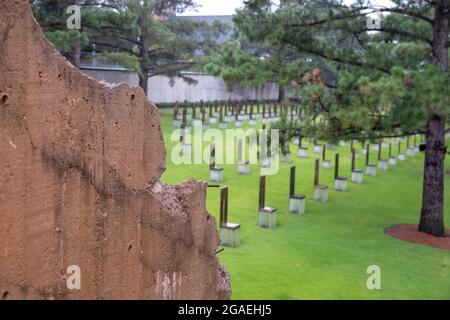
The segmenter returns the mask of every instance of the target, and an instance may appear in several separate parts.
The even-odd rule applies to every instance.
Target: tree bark
[[[445,126],[446,120],[444,115],[434,114],[429,120],[427,125],[426,142],[425,162],[424,167],[424,184],[423,188],[421,217],[419,227],[419,231],[439,237],[445,236],[444,215],[444,169],[445,147]],[[450,1],[446,0],[442,0],[436,5],[433,37],[432,62],[445,72],[448,68],[448,39],[449,27]]]
[[[147,36],[148,35],[143,32],[141,36],[140,58],[141,75],[140,73],[139,76],[139,84],[141,88],[143,88],[146,95],[148,98],[148,79],[149,69],[147,65],[148,64],[149,56],[149,45]]]
[[[142,74],[139,74],[139,86],[144,89],[144,91],[147,97],[148,97],[148,70],[146,70],[145,67],[142,71]]]
[[[432,62],[442,70],[445,71],[448,69],[448,50],[449,46],[448,41],[449,27],[450,5],[450,0],[441,0],[436,6],[435,16],[435,20],[433,32]]]
[[[70,54],[69,52],[71,63],[76,67],[79,68],[81,63],[81,47],[80,43],[76,43],[70,50]],[[79,0],[75,0],[74,3],[74,4],[79,6],[80,5],[80,1]]]
[[[73,65],[78,68],[80,67],[81,59],[81,49],[80,44],[78,44],[71,48],[70,55],[70,60]]]
[[[445,236],[444,219],[444,175],[445,121],[442,116],[435,115],[427,124],[427,146],[425,160],[423,194],[421,218],[419,226],[419,231],[427,233],[436,236],[441,237]]]
[[[278,102],[282,102],[284,100],[285,96],[285,87],[283,85],[279,85],[279,93]]]
[[[151,19],[152,15],[152,10],[148,2],[143,2],[142,7],[146,15],[138,17],[137,24],[141,31],[139,43],[140,59],[140,64],[141,74],[139,74],[139,85],[144,91],[148,99],[148,86],[149,64],[149,56],[150,58],[149,50],[151,35],[148,24]]]

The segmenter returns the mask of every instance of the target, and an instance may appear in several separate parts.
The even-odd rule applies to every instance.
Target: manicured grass
[[[228,248],[218,256],[230,272],[234,299],[450,299],[450,252],[396,240],[384,234],[384,229],[395,224],[408,223],[418,223],[421,205],[423,154],[410,158],[385,172],[378,171],[378,177],[364,177],[364,185],[356,185],[348,181],[348,193],[338,193],[333,190],[333,169],[327,170],[321,169],[321,183],[330,185],[329,202],[325,204],[313,202],[313,172],[314,160],[321,155],[314,155],[309,144],[309,159],[300,159],[296,157],[297,147],[291,145],[293,164],[281,163],[278,175],[267,177],[266,204],[277,208],[277,228],[269,230],[258,228],[257,219],[259,166],[251,166],[251,176],[242,176],[236,173],[236,165],[225,165],[225,185],[229,186],[229,221],[241,223],[241,247],[234,249]],[[171,150],[176,143],[169,140],[173,130],[171,111],[164,110],[161,117],[167,152],[167,169],[163,177],[164,182],[175,184],[193,177],[199,180],[208,180],[208,164],[175,166],[170,159]],[[289,169],[292,164],[297,166],[297,192],[307,195],[306,213],[303,217],[288,213]],[[368,276],[366,270],[369,265],[380,265],[382,274],[382,290],[367,290],[366,283]],[[328,152],[328,158],[334,162],[334,153],[338,151],[341,156],[341,174],[350,177],[350,146]],[[219,211],[219,189],[208,189],[207,206],[210,213],[218,219]],[[446,191],[445,196],[446,225],[450,228],[450,192]],[[358,167],[363,168],[364,159],[361,154],[358,160]],[[446,175],[446,190],[450,187],[450,176]],[[450,162],[447,156],[446,170],[450,170]],[[383,157],[387,158],[388,149],[383,149]],[[376,158],[375,152],[371,152],[374,162]]]

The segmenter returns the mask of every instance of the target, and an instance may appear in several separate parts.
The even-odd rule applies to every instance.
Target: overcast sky
[[[197,5],[198,3],[202,7],[197,8],[197,12],[191,11],[183,13],[183,15],[232,15],[236,9],[243,5],[243,0],[196,0]],[[379,5],[385,5],[383,6],[389,5],[390,1],[388,0],[373,0],[372,3]],[[345,2],[350,4],[354,0],[345,0]]]

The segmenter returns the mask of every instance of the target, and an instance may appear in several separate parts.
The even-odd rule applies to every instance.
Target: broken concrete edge
[[[163,159],[159,167],[157,175],[152,179],[147,182],[142,190],[130,189],[134,193],[145,190],[150,194],[156,197],[160,202],[161,206],[163,206],[175,217],[181,218],[183,222],[189,222],[191,219],[187,206],[182,204],[180,194],[183,194],[188,199],[191,194],[193,189],[200,187],[202,191],[206,194],[207,183],[202,181],[198,181],[194,179],[187,180],[177,185],[171,185],[163,183],[159,181],[161,177],[166,170],[165,159],[167,152],[165,146],[161,155]],[[99,81],[92,77],[83,73],[77,68],[65,57],[57,50],[51,42],[47,41],[47,43],[54,51],[55,57],[62,60],[75,72],[90,80],[93,85],[100,84],[104,90],[109,90],[120,93],[119,89],[123,89],[130,93],[131,100],[139,99],[143,99],[145,106],[155,110],[158,123],[160,124],[160,116],[158,107],[147,98],[144,91],[141,87],[131,87],[126,83],[116,83],[112,84],[105,81]],[[164,144],[160,125],[158,127],[160,141]],[[43,35],[43,32],[36,19],[33,17],[34,21]],[[215,218],[206,211],[206,213],[215,223]],[[219,247],[220,240],[217,235],[217,242]],[[123,187],[127,187],[124,182]]]
[[[147,190],[154,198],[158,199],[161,206],[164,206],[171,215],[183,221],[183,223],[190,224],[192,228],[191,233],[193,236],[193,244],[197,247],[199,252],[208,256],[213,256],[218,262],[218,267],[216,280],[218,296],[227,299],[231,298],[232,289],[231,289],[229,273],[215,255],[214,251],[220,244],[220,238],[216,220],[206,209],[206,192],[208,187],[208,183],[203,181],[198,182],[194,179],[190,179],[178,185],[169,185],[158,181],[152,186],[148,186]],[[201,219],[206,219],[208,229],[217,231],[209,236],[207,231],[199,232],[195,227],[202,225]],[[192,201],[196,192],[201,193],[203,198],[201,202],[197,204]],[[215,245],[207,247],[208,242],[213,242]],[[185,238],[179,237],[178,241],[185,241]],[[201,238],[201,235],[207,235],[208,239]],[[197,212],[196,216],[189,214],[193,212]],[[191,246],[191,243],[186,244]]]
[[[131,88],[126,84],[111,84],[100,82],[83,74],[63,57],[46,39],[41,29],[32,15],[28,0],[11,2],[0,1],[0,34],[3,41],[0,50],[0,68],[4,69],[4,80],[11,74],[11,81],[1,81],[0,94],[8,98],[1,113],[16,121],[12,124],[8,124],[0,131],[1,135],[15,137],[10,133],[26,133],[26,137],[16,137],[22,144],[15,144],[9,139],[9,145],[13,146],[18,155],[29,154],[30,144],[35,158],[39,158],[44,163],[34,167],[45,168],[67,175],[77,172],[79,176],[88,181],[99,196],[119,203],[128,195],[143,196],[149,194],[148,202],[158,200],[162,213],[166,212],[182,223],[190,222],[192,242],[201,253],[213,258],[217,262],[216,278],[217,293],[209,292],[210,297],[230,298],[231,292],[229,276],[213,252],[219,244],[217,225],[214,218],[208,213],[205,207],[206,183],[191,180],[177,186],[164,185],[158,181],[165,170],[165,149],[161,130],[158,108],[149,102],[141,88]],[[124,124],[125,137],[119,141],[110,124],[121,116],[120,111],[128,112],[128,122]],[[94,134],[109,135],[117,139],[115,147],[120,150],[113,152],[99,142],[99,136],[89,137],[90,133],[82,132],[87,129],[95,130]],[[47,106],[48,97],[34,96],[43,94],[64,99],[59,112],[67,112],[62,115],[55,114],[55,105],[62,102],[53,102]],[[125,167],[123,160],[130,154],[136,157],[133,152],[143,151],[144,156]],[[195,204],[188,196],[196,192],[202,193],[202,203]],[[0,277],[0,290],[5,285],[18,286],[9,281],[5,273],[5,278]],[[145,130],[137,140],[133,135],[141,128],[132,128],[137,123]],[[73,132],[62,125],[65,120],[73,120]],[[37,116],[41,110],[30,110],[46,106],[46,118]],[[38,71],[40,80],[27,85]],[[195,228],[195,221],[205,228],[199,232]],[[34,68],[26,69],[33,61],[40,65]],[[36,123],[27,123],[26,116],[30,116]],[[74,211],[63,207],[66,215]],[[121,208],[127,213],[134,208]],[[11,156],[5,156],[6,166]],[[26,283],[29,288],[36,287],[31,283]],[[18,170],[14,165],[7,170]],[[55,177],[48,177],[48,181],[54,181]],[[20,74],[22,69],[27,70],[26,74]],[[92,114],[88,119],[85,110]],[[104,172],[97,172],[96,168],[101,168]],[[18,33],[24,36],[19,41]],[[52,124],[57,124],[59,128],[53,128]],[[201,235],[210,237],[202,240]],[[56,296],[65,297],[57,292]],[[205,217],[208,223],[202,222]],[[94,124],[86,124],[92,120]],[[87,143],[93,141],[92,146]]]

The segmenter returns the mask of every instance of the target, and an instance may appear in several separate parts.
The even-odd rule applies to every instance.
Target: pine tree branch
[[[159,65],[149,68],[150,75],[148,76],[153,77],[159,75],[163,75],[168,73],[171,72],[177,71],[188,66],[191,66],[195,64],[195,62],[187,61],[180,61],[176,62],[172,62],[164,65]]]
[[[284,26],[289,27],[310,27],[322,25],[327,23],[332,22],[354,18],[358,18],[366,16],[370,14],[374,13],[374,11],[370,12],[360,12],[366,10],[373,10],[373,7],[359,7],[356,13],[345,14],[331,18],[323,19],[304,23],[300,24],[288,24]],[[413,11],[408,11],[403,9],[393,8],[382,8],[378,10],[381,12],[388,12],[407,15],[408,16],[420,19],[427,22],[431,25],[434,25],[434,20],[430,18]]]
[[[382,12],[390,12],[400,14],[402,14],[419,19],[420,19],[430,24],[430,25],[434,25],[434,21],[433,19],[413,11],[403,10],[405,9],[391,8],[384,8],[379,10]],[[367,8],[370,9],[372,8]]]
[[[410,38],[414,40],[419,40],[426,43],[430,45],[432,45],[432,40],[427,38],[422,37],[416,34],[411,33],[406,31],[390,28],[382,27],[384,28],[377,29],[375,30],[367,28],[362,29],[357,32],[360,33],[373,31],[376,31],[386,33],[393,35],[399,35],[405,37]]]
[[[129,49],[125,48],[119,46],[106,43],[96,42],[91,43],[94,45],[96,45],[103,46],[109,48],[115,49],[126,52],[134,56],[136,56],[136,53]]]
[[[380,71],[387,74],[390,74],[390,70],[370,63],[365,63],[360,61],[354,60],[350,60],[344,59],[340,57],[328,55],[321,51],[314,50],[310,48],[305,48],[295,43],[288,39],[282,38],[281,41],[292,46],[305,53],[311,54],[319,57],[339,63],[344,64],[360,67],[364,67]]]
[[[105,3],[82,3],[84,4],[80,4],[80,6],[91,6],[102,7],[106,7],[112,9],[114,9],[120,11],[120,8],[116,6]]]

